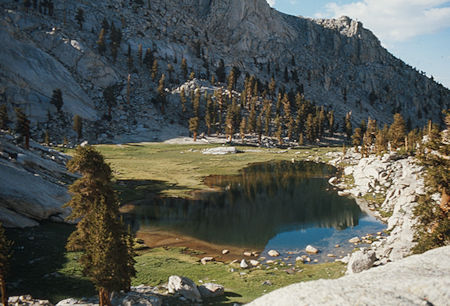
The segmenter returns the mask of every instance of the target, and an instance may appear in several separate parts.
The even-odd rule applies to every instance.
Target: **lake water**
[[[241,170],[238,176],[210,176],[205,179],[205,184],[211,187],[221,188],[221,192],[202,193],[194,200],[174,198],[153,199],[136,206],[131,215],[131,222],[135,230],[157,228],[185,235],[218,245],[228,245],[262,251],[263,257],[269,249],[275,249],[284,255],[290,254],[293,258],[304,253],[304,249],[309,243],[322,251],[313,257],[325,261],[331,261],[335,259],[326,260],[328,252],[341,257],[355,247],[347,242],[350,238],[384,230],[385,225],[363,212],[353,199],[338,196],[336,191],[329,189],[328,178],[336,173],[336,169],[328,165],[309,162],[284,162],[257,163]],[[343,246],[335,249],[336,243]]]

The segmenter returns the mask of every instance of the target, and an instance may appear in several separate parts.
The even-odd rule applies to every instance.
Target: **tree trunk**
[[[197,132],[193,132],[193,137],[194,143],[197,139]]]
[[[0,284],[1,298],[2,296],[1,302],[6,306],[9,304],[7,303],[8,299],[6,292],[6,283],[2,275],[0,275]]]

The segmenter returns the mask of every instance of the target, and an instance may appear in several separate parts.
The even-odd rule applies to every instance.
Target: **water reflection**
[[[341,197],[332,191],[327,191],[327,177],[334,173],[335,169],[331,166],[309,162],[272,162],[270,163],[256,164],[244,169],[237,176],[212,176],[205,179],[206,185],[222,187],[225,191],[203,194],[194,200],[171,198],[153,199],[136,207],[128,218],[134,229],[144,229],[150,227],[156,227],[180,233],[213,243],[243,247],[263,248],[270,239],[281,233],[311,228],[330,228],[340,230],[357,225],[362,212],[353,200]]]

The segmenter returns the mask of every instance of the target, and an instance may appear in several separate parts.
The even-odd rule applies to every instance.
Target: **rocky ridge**
[[[209,79],[223,59],[227,74],[234,65],[241,71],[237,84],[241,84],[246,73],[255,75],[264,85],[274,75],[278,86],[303,92],[307,98],[320,104],[334,107],[338,119],[351,110],[354,124],[369,116],[383,123],[391,121],[391,112],[400,111],[406,119],[414,117],[414,124],[422,125],[429,118],[439,121],[441,109],[450,107],[450,91],[395,58],[382,47],[376,37],[360,23],[345,17],[327,20],[289,16],[270,8],[265,0],[241,1],[237,0],[215,1],[204,0],[166,1],[156,0],[140,4],[117,0],[72,2],[68,1],[56,1],[53,16],[45,15],[32,8],[25,10],[20,2],[0,0],[0,35],[5,45],[0,49],[0,94],[2,103],[7,103],[11,116],[15,106],[22,106],[33,120],[33,132],[38,138],[46,128],[53,133],[52,137],[62,142],[61,134],[73,139],[75,135],[71,128],[71,119],[76,113],[85,119],[85,138],[92,142],[109,142],[163,140],[176,136],[187,135],[187,120],[180,111],[178,93],[172,91],[185,82],[180,67],[181,57],[187,58],[188,71],[193,71],[199,79]],[[152,81],[148,68],[141,64],[136,54],[141,43],[144,51],[150,47],[159,63],[159,74],[166,73],[167,101],[166,114],[162,114],[156,98],[157,79]],[[121,28],[122,40],[117,61],[113,61],[110,55],[100,56],[97,50],[97,42],[103,18]],[[47,115],[58,116],[56,108],[48,102],[54,88],[62,88],[64,101],[64,119],[49,120]],[[106,119],[107,109],[102,94],[106,86],[115,86],[117,90],[117,106],[113,109],[111,121]],[[130,73],[130,103],[128,103],[127,82],[128,70],[126,55],[129,44],[135,61]],[[84,22],[81,31],[74,17],[78,8],[84,9]],[[211,91],[217,86],[204,81],[206,87]],[[289,80],[283,80],[285,66],[288,70]],[[167,64],[173,65],[173,72],[168,71]]]
[[[65,165],[69,157],[57,151],[40,145],[30,140],[30,150],[26,150],[17,145],[13,136],[0,132],[0,222],[6,227],[27,227],[39,225],[37,221],[49,219],[55,222],[64,222],[64,218],[68,216],[70,212],[68,208],[62,208],[63,204],[70,200],[70,196],[67,190],[67,184],[75,180],[76,176],[67,172]]]

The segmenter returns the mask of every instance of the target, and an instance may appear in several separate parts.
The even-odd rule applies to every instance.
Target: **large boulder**
[[[202,300],[201,295],[195,283],[191,279],[184,277],[174,275],[169,277],[168,285],[168,289],[169,293],[174,294],[176,293],[181,295],[185,298],[193,302],[201,302]]]
[[[211,283],[205,283],[205,284],[198,287],[198,289],[200,293],[203,298],[210,298],[220,296],[224,294],[224,288],[222,285]]]
[[[352,254],[349,261],[347,268],[347,274],[349,274],[358,273],[371,268],[373,265],[376,259],[376,255],[374,251],[357,251]]]
[[[253,306],[278,305],[370,305],[447,305],[450,300],[450,260],[450,245],[424,253],[420,255],[416,255],[372,269],[333,280],[319,280],[294,284],[272,292],[257,299],[249,304]]]

